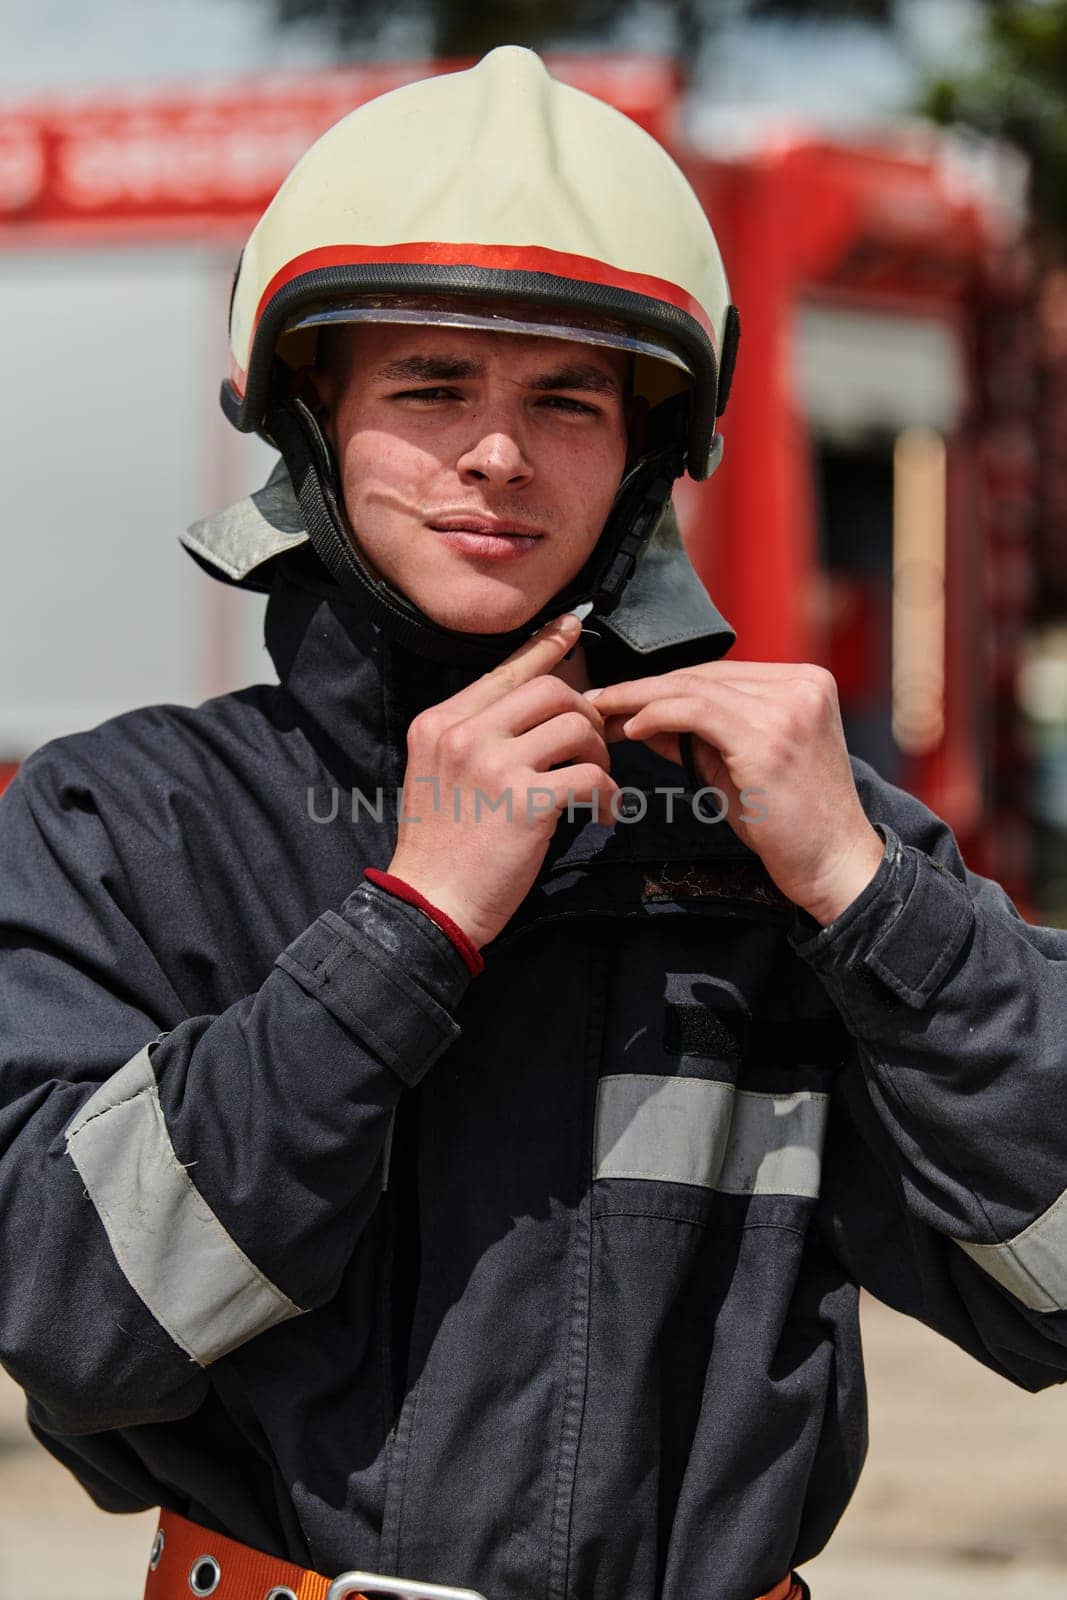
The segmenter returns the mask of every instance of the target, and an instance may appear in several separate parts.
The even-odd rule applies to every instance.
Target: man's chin
[[[532,601],[515,596],[511,603],[480,604],[476,602],[459,606],[444,607],[415,601],[438,625],[460,633],[490,635],[510,633],[532,623],[550,597],[546,596]]]

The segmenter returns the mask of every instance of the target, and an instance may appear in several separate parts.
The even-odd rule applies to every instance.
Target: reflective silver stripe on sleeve
[[[731,1194],[782,1194],[817,1197],[829,1096],[805,1090],[783,1095],[738,1090],[726,1083],[674,1076],[622,1075],[601,1078],[598,1088],[595,1139],[595,1178],[632,1178],[683,1183]]]
[[[1067,1190],[1030,1225],[1013,1238],[1002,1244],[975,1244],[957,1240],[953,1241],[991,1277],[999,1283],[1028,1308],[1038,1312],[1067,1311]]]
[[[84,1183],[126,1279],[159,1323],[194,1361],[206,1365],[271,1326],[300,1314],[301,1309],[264,1277],[233,1240],[192,1183],[170,1142],[147,1045],[94,1093],[67,1129],[67,1150]]]

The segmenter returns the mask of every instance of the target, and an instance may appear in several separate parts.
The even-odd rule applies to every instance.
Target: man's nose
[[[532,479],[533,469],[527,457],[517,430],[506,428],[482,431],[478,438],[459,458],[457,466],[461,479],[469,483],[483,483],[498,487],[521,487]]]

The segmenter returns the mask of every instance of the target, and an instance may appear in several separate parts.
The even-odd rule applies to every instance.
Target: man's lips
[[[468,533],[495,536],[507,536],[536,539],[544,536],[543,529],[513,521],[498,520],[475,515],[465,514],[430,518],[428,525],[435,531]]]
[[[497,561],[519,558],[533,551],[544,536],[542,530],[518,523],[466,513],[440,516],[428,521],[428,527],[455,551],[474,561]]]

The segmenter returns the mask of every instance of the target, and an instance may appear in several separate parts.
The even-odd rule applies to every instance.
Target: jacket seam
[[[66,1143],[68,1148],[88,1128],[97,1120],[113,1111],[133,1103],[147,1093],[151,1092],[151,1085],[145,1085],[120,1100],[112,1102],[95,1110],[72,1132],[66,1133]],[[99,1087],[95,1092],[99,1092]]]
[[[393,1556],[394,1563],[399,1562],[405,1517],[406,1495],[409,1478],[409,1469],[416,1443],[423,1389],[424,1366],[417,1379],[412,1399],[411,1412],[403,1452],[395,1518],[395,1550]]]
[[[680,1217],[666,1211],[624,1210],[596,1211],[592,1218],[593,1222],[609,1218],[628,1218],[658,1220],[706,1229],[711,1228],[716,1220],[712,1217],[702,1218]],[[807,1237],[809,1229],[793,1223],[782,1223],[766,1221],[741,1222],[738,1232],[762,1229],[793,1232],[802,1237]]]
[[[564,1359],[563,1393],[548,1538],[548,1559],[546,1565],[546,1600],[566,1600],[569,1582],[575,1493],[588,1386],[589,1336],[592,1310],[593,1206],[594,1117],[595,1077],[586,1073],[578,1162],[591,1176],[575,1211],[575,1254],[568,1305],[569,1327]],[[599,1061],[603,1041],[607,953],[601,949],[591,955],[588,991],[593,1000],[586,1015],[584,1060]],[[568,1434],[573,1438],[568,1450]]]

